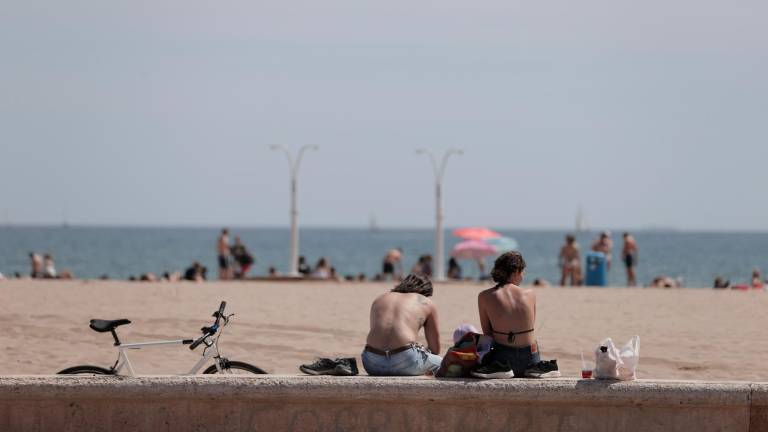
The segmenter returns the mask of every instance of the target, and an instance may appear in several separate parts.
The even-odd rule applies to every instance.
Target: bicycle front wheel
[[[266,374],[267,372],[253,365],[244,362],[234,361],[228,361],[222,365],[222,374]],[[220,373],[216,366],[217,365],[212,365],[203,372],[203,374],[216,374]]]
[[[112,375],[115,373],[111,370],[107,369],[101,367],[89,365],[81,365],[68,368],[58,372],[57,374],[68,375]]]

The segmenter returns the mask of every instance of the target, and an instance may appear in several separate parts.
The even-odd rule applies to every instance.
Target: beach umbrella
[[[485,242],[495,247],[499,254],[505,252],[518,250],[519,246],[516,240],[512,238],[508,237],[499,237],[497,238],[490,238],[485,240]]]
[[[453,231],[454,236],[467,240],[482,240],[492,238],[498,238],[502,235],[485,227],[468,227],[466,228],[460,228]]]
[[[452,257],[457,259],[474,260],[479,260],[489,256],[497,255],[498,251],[495,247],[483,241],[477,240],[468,240],[458,244],[452,249],[451,254]]]

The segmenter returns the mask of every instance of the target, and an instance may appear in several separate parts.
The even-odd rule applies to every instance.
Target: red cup
[[[582,378],[585,379],[591,379],[592,377],[593,371],[591,370],[582,370]]]

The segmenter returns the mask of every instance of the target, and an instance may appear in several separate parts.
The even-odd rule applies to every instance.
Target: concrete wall
[[[578,430],[601,431],[768,431],[768,383],[714,383],[671,381],[602,382],[568,379],[546,380],[506,380],[492,381],[413,378],[267,376],[159,377],[124,378],[110,377],[9,376],[0,378],[0,431],[165,431],[178,430],[201,431],[349,431],[358,430],[381,431],[563,431]]]

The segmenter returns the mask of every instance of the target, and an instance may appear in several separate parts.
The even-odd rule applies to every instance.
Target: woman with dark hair
[[[524,289],[519,286],[523,280],[526,264],[520,252],[512,251],[501,255],[496,261],[490,276],[497,285],[480,293],[478,299],[480,320],[484,334],[492,337],[494,341],[492,351],[484,357],[482,366],[471,374],[474,376],[487,379],[491,378],[534,377],[538,378],[560,376],[555,360],[542,363],[534,333],[534,327],[536,315],[536,293],[531,289]]]

